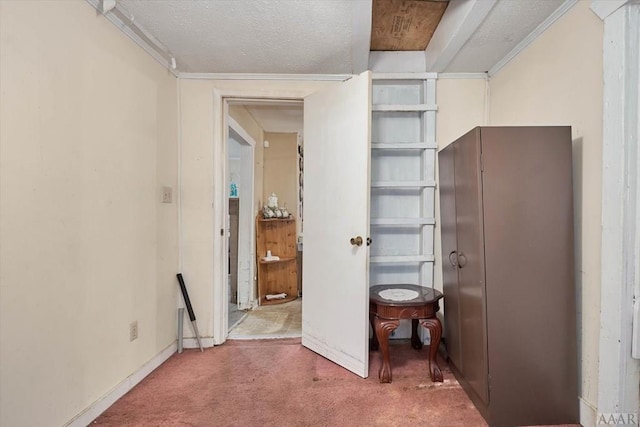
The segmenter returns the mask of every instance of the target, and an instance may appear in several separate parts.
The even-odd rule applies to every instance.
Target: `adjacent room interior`
[[[244,129],[231,117],[227,143],[229,204],[229,301],[228,324],[230,339],[301,337],[302,305],[300,300],[302,296],[303,198],[303,114],[302,103],[297,101],[231,101],[230,113],[240,110],[249,114],[262,131],[264,139],[258,145]],[[238,212],[246,208],[247,214],[243,217]]]

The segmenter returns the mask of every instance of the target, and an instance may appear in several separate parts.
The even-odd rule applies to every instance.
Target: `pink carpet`
[[[485,426],[484,421],[442,360],[440,364],[444,374],[444,383],[432,383],[428,375],[427,346],[419,351],[413,350],[407,341],[395,342],[391,348],[393,383],[379,384],[380,352],[370,353],[370,377],[364,380],[301,346],[299,338],[279,340],[231,341],[202,353],[195,350],[187,350],[182,354],[173,356],[97,419],[93,424],[119,426],[395,426],[405,425],[426,426]]]

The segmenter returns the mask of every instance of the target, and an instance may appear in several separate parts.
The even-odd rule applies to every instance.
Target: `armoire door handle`
[[[457,267],[458,262],[457,261],[457,253],[455,250],[450,252],[449,257],[450,262],[453,267]]]
[[[459,268],[463,268],[466,265],[467,261],[466,256],[463,254],[465,253],[460,252],[457,257],[458,261],[458,264]]]

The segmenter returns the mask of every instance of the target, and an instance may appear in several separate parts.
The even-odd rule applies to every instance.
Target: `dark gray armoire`
[[[574,268],[572,165],[571,127],[551,127],[476,127],[439,152],[439,177],[442,241],[445,332],[445,340],[450,366],[473,402],[491,426],[516,426],[579,423],[576,312]]]

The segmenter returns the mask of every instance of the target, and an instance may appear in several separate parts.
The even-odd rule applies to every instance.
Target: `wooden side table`
[[[436,314],[439,310],[439,300],[443,297],[442,293],[433,289],[410,284],[396,284],[392,285],[377,285],[370,288],[370,322],[375,332],[372,341],[370,349],[375,351],[380,347],[382,354],[382,365],[379,372],[380,383],[390,383],[392,379],[388,340],[389,336],[399,325],[400,319],[412,319],[412,329],[411,344],[414,349],[422,349],[422,342],[418,335],[418,323],[430,331],[429,369],[432,382],[443,382],[443,375],[436,361],[436,357],[442,334],[442,326]]]

